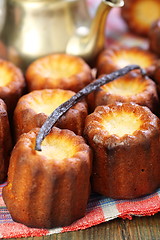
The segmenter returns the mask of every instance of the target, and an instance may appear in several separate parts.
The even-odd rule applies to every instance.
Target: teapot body
[[[89,63],[93,62],[99,52],[101,51],[105,44],[105,28],[106,18],[111,8],[116,7],[122,7],[124,3],[124,0],[101,0],[94,17],[91,20],[87,7],[86,0],[5,0],[6,7],[5,18],[1,33],[0,45],[1,49],[0,53],[0,57],[4,58],[9,60],[24,70],[28,67],[28,65],[36,59],[49,54],[58,53],[66,53],[81,57]]]
[[[85,0],[6,0],[6,15],[1,34],[1,43],[3,47],[3,57],[11,61],[17,65],[24,69],[33,61],[38,58],[48,54],[55,53],[65,53],[67,44],[69,40],[72,36],[76,30],[76,28],[82,25],[88,28],[91,20],[88,11]]]

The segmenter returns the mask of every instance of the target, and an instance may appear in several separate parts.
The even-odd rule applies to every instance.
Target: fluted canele
[[[49,135],[45,139],[42,144],[42,151],[37,151],[34,149],[35,145],[35,140],[38,130],[37,129],[26,134],[21,135],[12,153],[9,171],[8,184],[3,189],[3,197],[7,207],[14,221],[22,223],[28,226],[42,228],[49,228],[68,225],[74,221],[84,216],[90,193],[90,180],[92,161],[91,151],[89,147],[81,136],[75,135],[71,130],[61,130],[55,127],[54,127]]]
[[[153,22],[159,18],[160,16],[160,1],[158,0],[124,0],[124,5],[121,10],[121,15],[122,17],[125,21],[130,30],[134,33],[143,36],[148,37],[148,35],[149,29]]]
[[[126,199],[136,198],[154,192],[160,185],[160,153],[159,149],[160,143],[160,119],[155,115],[146,107],[141,106],[134,103],[118,103],[110,105],[97,107],[94,112],[87,117],[85,129],[85,136],[93,151],[93,156],[92,187],[93,191],[97,192],[111,198]]]
[[[160,56],[160,39],[159,41],[160,37],[160,16],[159,14],[159,18],[154,21],[152,25],[150,27],[148,35],[149,45],[149,47],[151,50],[152,51],[159,56]]]
[[[7,110],[10,118],[12,117],[13,112],[18,100],[24,92],[25,87],[26,85],[24,77],[22,71],[15,65],[13,63],[3,59],[0,59],[0,98],[4,100],[4,101],[7,106]]]
[[[10,155],[12,148],[12,143],[10,130],[10,126],[8,118],[7,108],[6,105],[2,99],[0,99],[0,183],[4,182],[7,178],[7,175],[9,163]]]
[[[148,76],[152,76],[154,71],[153,65],[155,64],[157,60],[157,55],[152,52],[141,47],[135,46],[129,47],[131,46],[123,46],[115,45],[113,46],[112,46],[108,49],[103,50],[99,55],[97,59],[97,75],[98,77],[103,74],[107,74],[122,68],[128,65],[132,64],[136,64],[138,65],[146,71]]]
[[[58,88],[67,90],[71,90],[75,92],[79,91],[81,89],[91,82],[93,79],[91,69],[90,67],[82,58],[66,54],[53,54],[38,59],[31,63],[27,69],[25,74],[28,87],[29,91],[44,89],[48,88],[49,89],[53,89]]]
[[[26,133],[33,129],[37,127],[41,127],[47,118],[52,112],[54,110],[60,105],[64,102],[70,99],[76,93],[68,90],[56,89],[45,89],[41,90],[36,90],[29,93],[21,97],[18,102],[14,112],[14,131],[17,140],[22,133]],[[70,109],[69,109],[67,113],[60,118],[56,124],[57,127],[71,130],[77,134],[82,135],[84,129],[85,119],[88,113],[88,109],[86,101],[83,99]]]
[[[156,83],[150,78],[146,76],[142,76],[141,74],[133,72],[130,72],[130,73],[113,81],[102,86],[99,89],[93,93],[94,103],[95,101],[95,107],[98,106],[103,105],[112,104],[116,102],[123,102],[121,103],[133,102],[143,106],[147,106],[153,113],[158,114],[159,114],[160,109],[160,105],[158,96]]]

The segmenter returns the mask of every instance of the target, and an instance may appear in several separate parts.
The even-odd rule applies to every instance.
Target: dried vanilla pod
[[[111,81],[128,73],[133,70],[138,69],[140,69],[142,75],[144,75],[146,74],[144,70],[138,65],[129,65],[125,67],[109,74],[102,77],[91,83],[84,88],[82,89],[73,96],[67,101],[62,104],[52,112],[40,129],[40,130],[37,136],[36,141],[35,150],[41,151],[41,143],[45,137],[46,136],[48,135],[54,125],[63,114],[65,113],[82,98],[86,96],[90,93],[96,90],[101,86]]]

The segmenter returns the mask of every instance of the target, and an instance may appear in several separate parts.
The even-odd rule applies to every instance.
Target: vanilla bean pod
[[[54,125],[63,114],[65,113],[73,106],[82,98],[94,91],[96,90],[103,85],[112,81],[119,77],[120,77],[128,73],[133,70],[138,69],[140,69],[142,75],[144,75],[146,74],[144,69],[143,69],[138,65],[129,65],[125,67],[112,73],[105,75],[93,82],[92,82],[70,98],[69,100],[65,102],[55,109],[47,119],[40,129],[40,130],[37,136],[36,141],[35,150],[41,151],[41,143],[43,140],[49,133]]]

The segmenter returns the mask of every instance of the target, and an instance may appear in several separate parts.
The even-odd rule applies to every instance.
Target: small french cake
[[[74,56],[73,56],[66,54],[52,54],[38,59],[32,63],[30,65],[26,71],[26,79],[28,86],[29,91],[44,89],[48,88],[49,89],[59,88],[69,90],[76,92],[83,88],[84,87],[92,81],[92,74],[91,69],[87,63],[81,58]]]
[[[103,74],[108,74],[112,72],[122,68],[128,65],[136,64],[145,69],[148,75],[152,75],[153,72],[152,67],[155,63],[157,60],[157,56],[153,53],[147,50],[137,47],[114,46],[113,46],[111,48],[103,50],[99,55],[97,61],[97,76],[99,76]]]
[[[160,14],[159,17],[155,22],[154,21],[149,30],[148,39],[149,37],[149,44],[151,51],[152,51],[156,54],[160,56]]]
[[[12,144],[10,131],[10,127],[8,119],[8,115],[6,107],[6,105],[2,99],[0,99],[0,150],[0,183],[2,183],[6,180],[7,176],[9,161],[10,155],[12,148]]]
[[[23,93],[25,86],[25,80],[21,70],[13,64],[11,62],[1,59],[0,60],[0,98],[3,99],[7,106],[7,110],[10,115],[12,114],[18,100]]]
[[[145,36],[148,36],[148,32],[151,25],[154,21],[160,17],[160,1],[158,0],[124,0],[125,3],[121,10],[121,15],[126,22],[131,31],[132,31],[137,34]]]
[[[18,139],[21,134],[29,132],[32,128],[41,127],[51,113],[59,106],[63,103],[70,99],[76,93],[70,90],[54,89],[44,89],[42,90],[36,90],[22,96],[19,100],[15,109],[14,114],[14,118],[15,138]],[[67,129],[71,130],[77,134],[81,135],[84,129],[85,119],[88,114],[87,105],[86,100],[82,100],[71,108],[60,118],[56,124],[56,126],[62,129],[66,128]]]
[[[159,96],[160,98],[160,60],[156,62],[158,63],[155,65],[155,70],[153,76],[153,78],[157,86],[158,97]]]
[[[35,151],[35,140],[39,129],[34,129],[34,130],[22,135],[15,146],[11,156],[8,177],[8,183],[3,189],[3,198],[8,209],[14,221],[19,222],[31,227],[42,228],[50,228],[64,226],[71,224],[74,221],[84,216],[90,192],[90,180],[92,160],[91,150],[82,137],[75,135],[71,130],[61,130],[55,127],[54,127],[41,144],[42,151]]]
[[[86,138],[93,151],[93,156],[92,187],[94,191],[108,197],[120,199],[130,199],[139,197],[154,192],[160,185],[160,153],[159,149],[160,143],[160,119],[155,115],[146,107],[140,106],[134,103],[118,103],[113,105],[103,106],[98,106],[92,114],[88,115],[84,132]]]
[[[159,102],[157,90],[157,87],[154,81],[149,78],[149,77],[145,76],[145,77],[138,73],[132,72],[130,72],[130,73],[122,77],[116,79],[104,85],[94,92],[95,106],[105,105],[109,104],[113,104],[115,102],[134,102],[140,105],[149,107],[152,112],[157,113],[159,112]]]

